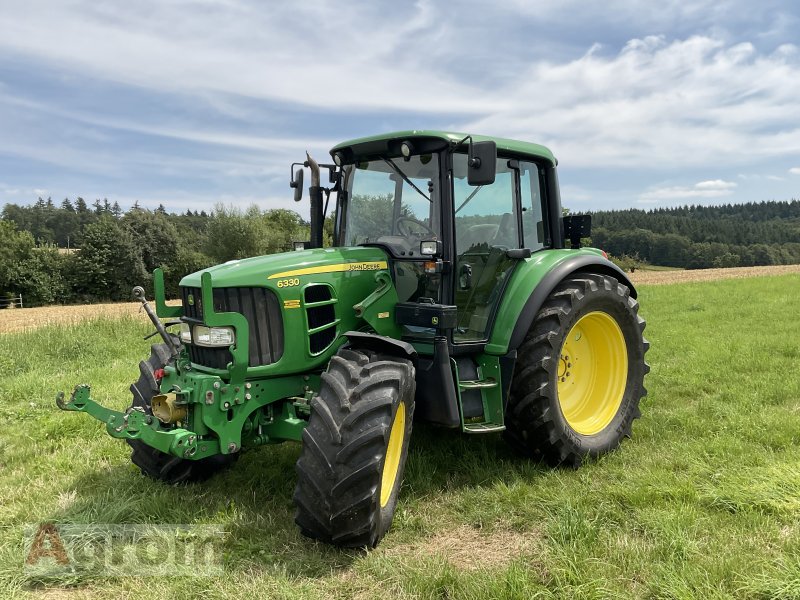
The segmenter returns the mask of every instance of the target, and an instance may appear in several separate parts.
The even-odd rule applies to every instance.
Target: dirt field
[[[665,271],[638,271],[629,275],[634,285],[644,284],[649,285],[663,285],[667,284],[709,281],[721,279],[743,278],[760,276],[794,274],[800,273],[800,265],[780,265],[776,266],[746,267],[715,269]]]
[[[109,304],[56,306],[36,308],[0,310],[0,334],[26,330],[52,323],[67,324],[76,322],[99,315],[110,316],[134,315],[140,312],[142,306],[138,303],[111,303]],[[639,271],[629,274],[634,284],[661,285],[676,283],[708,281],[720,279],[741,278],[769,275],[779,275],[796,273],[800,274],[800,265],[783,265],[779,266],[695,270],[687,271]],[[146,316],[142,311],[141,318],[146,321]]]

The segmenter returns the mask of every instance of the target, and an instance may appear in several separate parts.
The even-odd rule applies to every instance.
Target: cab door
[[[456,153],[453,157],[453,186],[456,262],[454,299],[458,312],[458,324],[453,334],[455,342],[478,342],[486,339],[505,285],[518,259],[508,258],[507,251],[521,247],[521,226],[519,196],[519,169],[517,161],[504,158],[496,159],[496,181],[492,185],[473,187],[467,183],[467,155]]]

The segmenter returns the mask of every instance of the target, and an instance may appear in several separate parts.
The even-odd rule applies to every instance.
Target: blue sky
[[[387,131],[418,128],[450,129],[536,141],[549,146],[559,159],[564,204],[575,210],[671,206],[800,198],[800,12],[797,2],[769,0],[648,1],[508,0],[501,2],[383,2],[373,1],[280,3],[243,0],[141,0],[130,2],[0,0],[0,202],[31,203],[37,196],[100,198],[174,210],[212,208],[215,203],[308,209],[292,204],[288,164],[302,158],[306,149],[322,160],[337,141]]]

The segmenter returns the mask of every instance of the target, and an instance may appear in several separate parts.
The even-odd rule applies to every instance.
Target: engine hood
[[[179,282],[182,287],[200,287],[202,274],[207,272],[211,274],[213,287],[255,287],[275,284],[277,280],[315,274],[375,271],[387,268],[387,254],[379,248],[369,247],[354,247],[350,248],[321,248],[290,252],[231,261],[196,272],[186,276]]]

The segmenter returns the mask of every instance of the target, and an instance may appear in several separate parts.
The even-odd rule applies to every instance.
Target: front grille
[[[279,302],[275,294],[269,289],[257,287],[239,287],[235,288],[214,288],[213,293],[214,312],[234,312],[242,314],[249,324],[249,345],[248,362],[251,367],[272,364],[282,357],[284,346],[284,333]],[[227,348],[208,348],[190,345],[188,349],[192,363],[223,370],[232,359],[230,352]],[[184,287],[182,290],[184,317],[202,322],[202,298],[200,289]]]

